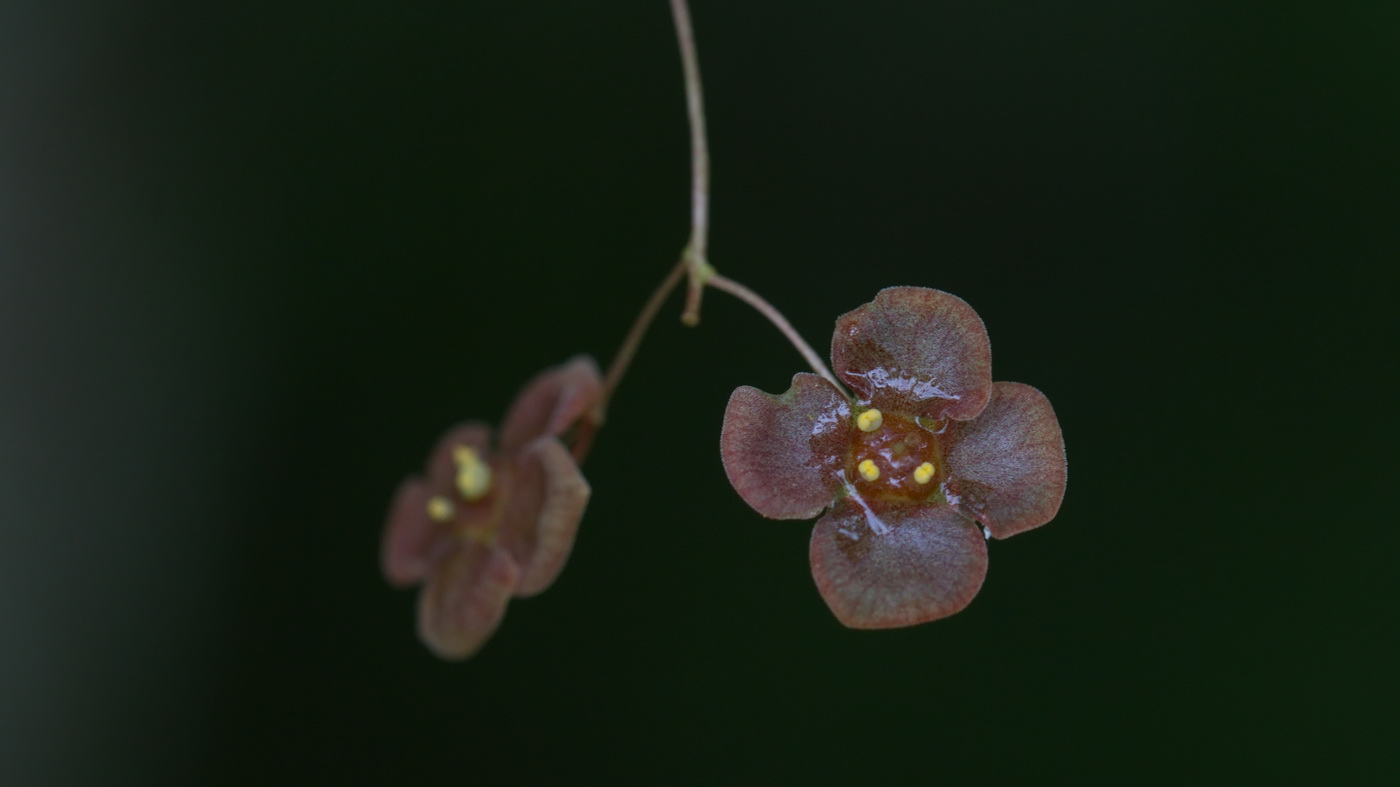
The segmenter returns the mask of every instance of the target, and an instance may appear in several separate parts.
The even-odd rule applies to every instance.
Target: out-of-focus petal
[[[982,320],[966,302],[954,295],[937,290],[913,287],[895,287],[881,290],[874,300],[838,318],[832,344],[833,371],[862,400],[867,400],[883,409],[931,418],[970,419],[980,412],[991,393],[990,343]]]
[[[519,568],[504,549],[473,543],[459,550],[443,563],[420,592],[418,611],[418,631],[420,639],[435,655],[446,660],[465,659],[478,651],[499,625],[508,602],[519,581]]]
[[[566,447],[555,437],[545,435],[528,444],[518,458],[500,534],[501,545],[509,551],[521,568],[521,579],[514,595],[525,597],[540,593],[552,584],[564,566],[573,546],[577,530],[592,490]]]
[[[428,514],[427,503],[432,494],[425,482],[420,479],[408,479],[401,483],[394,499],[385,528],[381,548],[381,566],[384,576],[391,585],[405,587],[421,582],[451,546],[452,536],[442,524],[432,520]]]
[[[847,627],[869,629],[909,626],[952,615],[966,607],[980,590],[987,568],[987,552],[983,534],[975,523],[947,505],[897,506],[875,513],[857,496],[842,499],[815,527],[810,544],[810,559],[817,588],[837,618]]]
[[[1057,513],[1066,489],[1066,454],[1060,426],[1048,399],[1038,390],[1022,383],[996,382],[990,403],[974,421],[951,422],[942,440],[950,477],[950,491],[959,498],[958,507],[985,524],[995,538],[1005,538],[1049,522]]]
[[[849,453],[854,429],[848,401],[828,381],[814,374],[801,373],[794,376],[790,390],[778,397],[745,385],[732,393],[726,410],[721,437],[721,453],[726,474],[740,497],[760,514],[773,519],[802,519],[814,517],[830,504],[841,483],[840,474]]]
[[[538,375],[525,386],[511,404],[501,430],[500,444],[501,452],[508,454],[520,450],[527,443],[542,435],[560,435],[577,419],[596,403],[601,395],[603,382],[596,363],[590,356],[578,355],[562,365],[547,370]]]
[[[488,461],[491,455],[490,445],[491,429],[489,425],[478,421],[469,421],[458,424],[447,431],[439,440],[428,460],[427,471],[430,485],[439,494],[450,493],[457,470],[454,460],[454,450],[459,447],[469,447],[475,449],[483,461]]]

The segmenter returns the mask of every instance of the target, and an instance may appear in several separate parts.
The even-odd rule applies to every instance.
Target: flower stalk
[[[691,327],[699,325],[703,293],[708,286],[730,293],[751,306],[778,328],[814,371],[841,390],[845,390],[817,354],[775,307],[751,289],[718,273],[707,259],[710,171],[702,85],[692,23],[686,0],[670,0],[682,61],[691,144],[692,184],[691,226],[689,239],[678,262],[653,292],[637,317],[608,369],[603,394],[593,412],[593,423],[602,426],[607,406],[661,306],[684,274],[688,283],[686,299],[681,318],[682,323]]]
[[[755,309],[772,323],[794,346],[813,370],[849,397],[849,393],[838,381],[819,356],[791,325],[784,315],[759,295],[747,287],[733,280],[716,273],[709,278],[709,285],[719,290],[730,293]]]
[[[605,422],[606,410],[612,396],[628,368],[644,336],[667,298],[690,268],[687,262],[683,260],[677,263],[653,292],[634,321],[621,347],[609,366],[605,379],[602,395],[593,411],[594,421],[599,427]]]
[[[704,111],[703,92],[690,14],[686,0],[671,0],[671,6],[682,62],[691,142],[692,184],[691,234],[681,258],[689,273],[689,285],[685,309],[681,318],[684,324],[694,326],[699,323],[702,294],[708,278],[714,272],[707,260],[709,188],[709,159]]]

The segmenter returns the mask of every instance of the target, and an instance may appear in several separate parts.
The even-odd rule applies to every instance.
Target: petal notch
[[[800,373],[794,376],[789,391],[777,397],[746,385],[735,390],[726,409],[721,437],[721,453],[726,474],[738,494],[761,515],[775,519],[805,519],[814,517],[829,505],[842,482],[840,477],[849,448],[853,426],[849,403],[828,381],[814,374]]]
[[[882,409],[936,419],[969,419],[975,417],[987,402],[991,388],[991,361],[989,340],[981,318],[964,300],[943,291],[915,287],[897,287],[881,290],[874,300],[838,318],[832,344],[833,372],[863,400],[871,402]]]
[[[902,506],[876,512],[856,495],[841,499],[817,524],[812,535],[809,551],[814,579],[824,600],[842,623],[850,628],[871,629],[909,626],[953,615],[967,606],[982,586],[988,564],[985,539],[976,524],[946,505]]]
[[[419,594],[418,632],[421,640],[439,657],[445,660],[462,660],[472,655],[489,639],[501,622],[508,602],[518,582],[520,573],[518,566],[504,549],[476,543],[457,551],[434,573]]]
[[[992,535],[1000,539],[1046,524],[1057,514],[1065,492],[1067,476],[1066,454],[1060,426],[1048,398],[1033,386],[1012,382],[996,382],[991,402],[974,421],[950,423],[944,442],[945,454],[953,479],[950,490],[961,499],[958,507],[987,526]]]

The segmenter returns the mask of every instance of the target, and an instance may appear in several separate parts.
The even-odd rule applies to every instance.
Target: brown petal
[[[726,474],[740,497],[760,514],[773,519],[804,519],[814,517],[830,504],[841,485],[840,474],[851,446],[853,428],[849,403],[829,382],[814,374],[798,373],[787,392],[778,397],[744,385],[733,392],[726,409],[721,438],[721,453]]]
[[[959,507],[985,524],[995,538],[1005,538],[1049,522],[1057,513],[1066,489],[1066,455],[1060,426],[1048,399],[1038,390],[1022,383],[996,382],[991,402],[974,421],[950,423],[942,441],[951,480],[949,490],[960,498]]]
[[[980,317],[965,301],[951,294],[927,288],[895,287],[881,290],[874,300],[838,318],[832,345],[833,372],[855,392],[858,398],[888,411],[935,418],[967,419],[975,416],[986,403],[991,389],[989,340]]]
[[[810,545],[810,561],[818,589],[837,618],[847,627],[869,629],[909,626],[952,615],[968,605],[980,589],[987,569],[987,552],[984,537],[977,525],[947,505],[892,507],[874,513],[857,495],[842,500],[815,526]]]
[[[401,587],[419,583],[443,556],[452,542],[452,538],[447,528],[429,517],[426,504],[433,493],[422,479],[408,479],[400,484],[385,527],[381,548],[381,566],[384,576],[390,584]]]
[[[514,595],[521,597],[534,595],[548,588],[555,580],[565,564],[573,546],[577,530],[591,493],[591,488],[569,452],[556,437],[544,436],[527,445],[518,460],[501,532],[501,543],[512,555],[521,568],[521,579]]]
[[[419,595],[418,631],[421,641],[440,658],[447,660],[461,660],[473,655],[489,638],[501,622],[507,604],[519,580],[519,569],[505,549],[474,543],[463,547],[451,556],[430,579]]]
[[[578,355],[562,365],[547,370],[538,375],[521,390],[510,407],[502,427],[500,443],[502,453],[513,453],[532,440],[542,435],[559,436],[596,403],[602,392],[602,379],[596,363],[590,356]]]
[[[439,440],[429,458],[427,469],[430,486],[440,494],[447,494],[453,489],[456,470],[453,454],[455,448],[463,446],[476,449],[483,461],[489,461],[491,455],[490,446],[491,429],[489,425],[478,421],[467,421],[459,424],[449,429]]]

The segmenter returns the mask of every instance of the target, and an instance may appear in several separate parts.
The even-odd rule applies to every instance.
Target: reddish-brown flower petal
[[[448,529],[430,518],[426,505],[432,493],[422,479],[408,479],[400,484],[385,527],[381,549],[381,565],[384,576],[391,585],[403,587],[419,583],[443,557],[451,547],[453,539]]]
[[[951,479],[948,490],[959,498],[958,507],[985,524],[995,538],[1005,538],[1051,521],[1059,509],[1066,488],[1066,457],[1061,429],[1048,399],[1038,390],[1022,383],[996,382],[991,402],[974,421],[951,422],[942,440]]]
[[[542,435],[560,435],[577,419],[596,403],[602,392],[602,379],[595,361],[590,357],[580,354],[562,365],[547,370],[538,375],[521,390],[510,407],[501,430],[500,446],[502,453],[509,454],[521,449],[525,444]]]
[[[454,449],[461,447],[469,447],[475,449],[483,461],[488,461],[491,455],[490,446],[491,429],[489,425],[478,421],[469,421],[458,424],[450,429],[440,438],[428,460],[427,469],[429,485],[434,494],[452,494],[456,470],[454,458]]]
[[[519,569],[505,549],[473,543],[455,552],[432,576],[420,593],[418,612],[418,634],[423,643],[439,657],[448,660],[464,659],[474,654],[499,626],[506,606],[519,581]]]
[[[837,618],[847,627],[869,629],[908,626],[950,616],[967,606],[980,589],[987,569],[987,553],[984,536],[976,524],[947,505],[895,506],[874,513],[861,498],[853,495],[838,502],[815,526],[810,545],[810,561],[818,589]]]
[[[990,345],[983,323],[975,311],[962,299],[942,291],[913,287],[895,287],[882,290],[874,300],[838,318],[832,345],[833,371],[861,398],[884,410],[934,418],[970,419],[979,413],[990,395]]]
[[[775,519],[806,519],[817,515],[830,504],[841,483],[839,475],[850,449],[853,428],[849,403],[828,381],[814,374],[798,373],[787,392],[778,397],[744,385],[734,391],[726,409],[721,438],[721,453],[726,474],[739,495],[761,515]]]
[[[555,580],[566,562],[572,548],[578,527],[592,490],[566,447],[556,437],[544,436],[528,444],[518,458],[500,531],[501,545],[509,551],[521,568],[521,579],[514,595],[527,597],[547,589]]]

